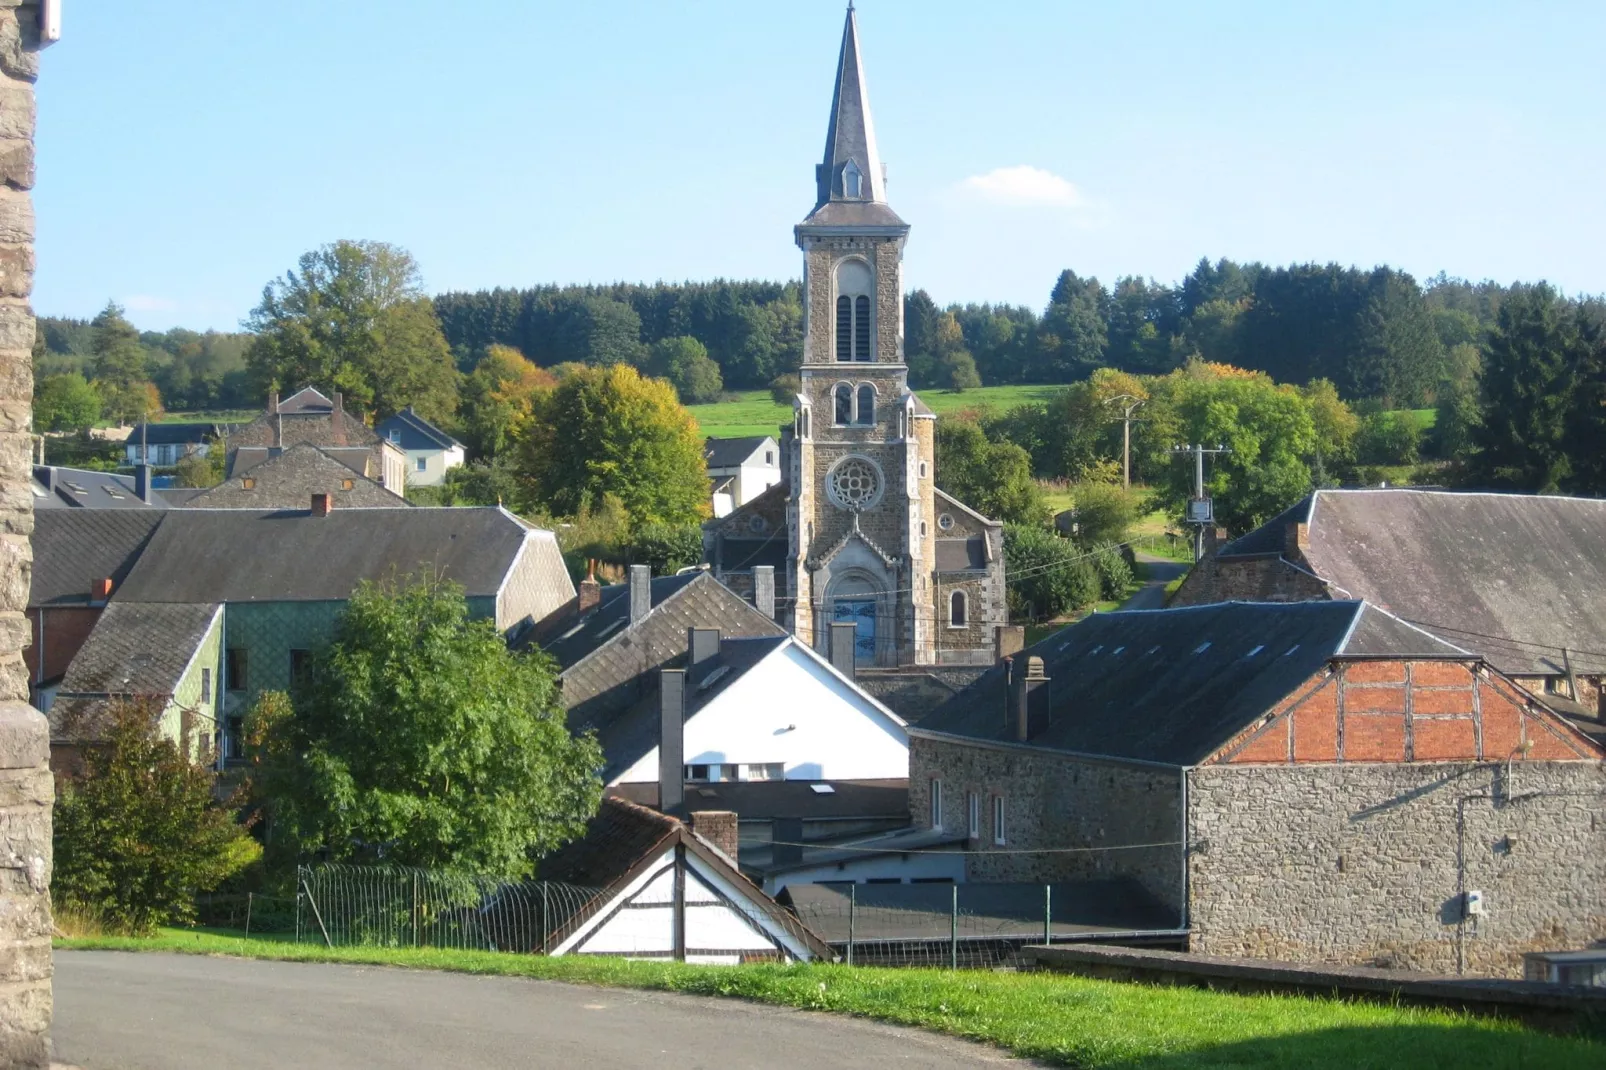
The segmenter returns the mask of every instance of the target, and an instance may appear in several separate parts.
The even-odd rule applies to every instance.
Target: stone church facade
[[[833,621],[856,623],[858,663],[883,667],[991,663],[997,627],[1006,623],[1002,526],[935,488],[935,416],[908,387],[903,345],[901,258],[910,227],[889,206],[864,84],[854,11],[848,10],[823,163],[816,168],[817,206],[794,230],[804,257],[804,349],[792,426],[782,434],[785,480],[751,502],[705,527],[705,550],[717,576],[738,591],[750,593],[753,567],[774,567],[778,616],[798,637],[824,652]]]

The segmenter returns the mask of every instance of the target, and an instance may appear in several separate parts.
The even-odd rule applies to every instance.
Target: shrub
[[[1124,598],[1133,581],[1132,570],[1116,544],[1106,543],[1096,548],[1089,559],[1098,578],[1102,599],[1117,600]]]
[[[1093,565],[1073,544],[1042,528],[1030,525],[1006,525],[1004,542],[1007,573],[1010,577],[1008,601],[1012,619],[1026,620],[1052,619],[1098,601],[1101,580]]]
[[[702,558],[702,538],[700,525],[675,525],[655,522],[642,525],[632,535],[629,556],[631,564],[647,564],[655,576],[672,574],[682,568],[698,564]]]
[[[1072,490],[1075,505],[1078,541],[1085,546],[1125,542],[1128,530],[1136,515],[1136,505],[1132,495],[1119,486],[1105,483],[1079,483]]]
[[[793,405],[795,397],[801,389],[800,375],[794,373],[778,375],[770,382],[769,387],[772,399],[778,404],[789,406]]]
[[[1378,466],[1413,465],[1419,461],[1424,430],[1415,413],[1409,410],[1375,412],[1363,418],[1357,441],[1358,459],[1361,465]]]
[[[190,760],[173,741],[159,736],[154,727],[161,708],[151,701],[112,702],[97,732],[105,741],[85,746],[81,776],[64,784],[55,806],[55,867],[52,892],[56,906],[70,916],[96,919],[105,928],[144,935],[161,925],[192,920],[195,894],[209,890],[259,857],[260,848],[214,796],[212,772]]]

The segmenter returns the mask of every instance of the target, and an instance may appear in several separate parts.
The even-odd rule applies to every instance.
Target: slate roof
[[[346,599],[361,581],[403,578],[424,568],[465,588],[469,596],[492,596],[498,592],[531,528],[500,507],[452,508],[403,507],[338,510],[319,518],[305,510],[179,509],[160,514],[165,519],[115,595],[116,600],[150,602],[196,602],[305,601]]]
[[[390,430],[400,431],[399,447],[406,450],[416,450],[464,448],[462,443],[421,417],[410,406],[375,425],[374,430],[383,438],[390,441]]]
[[[751,436],[735,438],[708,438],[705,442],[704,456],[708,469],[714,469],[740,466],[767,443],[778,451],[778,447],[771,436]]]
[[[628,584],[621,583],[602,587],[598,606],[544,645],[545,652],[555,660],[561,669],[566,670],[597,650],[612,637],[624,629],[629,610]],[[704,574],[698,571],[675,576],[655,577],[650,582],[652,607],[657,607],[672,598]]]
[[[985,570],[987,566],[985,542],[983,537],[978,535],[961,538],[938,538],[936,544],[935,566],[937,571],[944,572],[978,570]]]
[[[792,780],[732,782],[685,782],[686,810],[734,811],[744,820],[800,818],[815,820],[866,818],[908,819],[908,783],[906,779],[868,779],[864,780]],[[606,793],[647,806],[658,805],[659,785],[653,782],[611,785]],[[828,792],[816,791],[817,785],[832,789]]]
[[[768,536],[747,538],[729,535],[723,537],[722,567],[728,572],[744,571],[757,567],[769,566],[775,568],[780,580],[782,571],[787,564],[788,540],[786,533],[782,532]]]
[[[137,496],[133,478],[112,473],[55,466],[34,465],[32,469],[34,508],[39,511],[78,508],[106,510],[148,510],[161,507],[162,503],[147,503]]]
[[[823,162],[817,170],[817,209],[845,197],[840,170],[851,160],[862,173],[862,191],[867,202],[885,202],[885,187],[866,88],[854,9],[850,6],[846,15],[836,74]]]
[[[136,449],[143,440],[146,445],[183,444],[201,445],[241,425],[206,422],[178,423],[174,421],[136,425],[125,444]]]
[[[34,557],[29,596],[29,606],[80,605],[88,602],[92,584],[99,578],[112,578],[115,592],[125,580],[138,555],[168,511],[153,509],[133,510],[45,509],[35,515],[32,543]]]
[[[1206,758],[1239,731],[1261,717],[1336,657],[1470,657],[1466,652],[1361,602],[1338,601],[1283,603],[1221,603],[1177,609],[1096,614],[1051,635],[1023,652],[1043,658],[1051,696],[1050,724],[1030,744],[1058,750],[1175,765],[1192,765]],[[1014,725],[1007,721],[1005,668],[996,665],[912,729],[994,741],[1014,741]]]
[[[1391,489],[1387,490],[1323,490],[1253,532],[1224,546],[1221,554],[1282,553],[1287,524],[1302,521],[1308,524],[1307,560],[1312,571],[1330,584],[1333,597],[1363,599],[1486,657],[1497,668],[1507,673],[1552,675],[1563,671],[1563,648],[1568,648],[1575,672],[1606,672],[1606,500],[1527,495]]]
[[[62,694],[171,694],[221,608],[216,603],[148,603],[114,602],[106,607],[67,670],[60,689]]]
[[[537,878],[591,888],[605,888],[623,876],[659,844],[676,832],[681,824],[674,818],[621,799],[605,797],[596,816],[592,818],[582,836],[542,859],[537,866]]]
[[[279,402],[277,412],[284,414],[313,413],[328,413],[334,410],[333,400],[314,387],[307,386]]]

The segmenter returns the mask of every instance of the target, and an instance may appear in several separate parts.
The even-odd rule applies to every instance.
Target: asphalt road
[[[449,1067],[462,1070],[544,1067],[580,1068],[709,1067],[955,1068],[1006,1062],[1023,1065],[990,1048],[835,1015],[814,1014],[742,1002],[423,971],[142,953],[67,951],[55,955],[55,1059],[83,1070],[219,1070]]]
[[[1124,610],[1143,610],[1164,608],[1164,589],[1167,584],[1187,571],[1190,566],[1142,551],[1135,551],[1135,557],[1138,562],[1148,565],[1149,578],[1119,609]]]

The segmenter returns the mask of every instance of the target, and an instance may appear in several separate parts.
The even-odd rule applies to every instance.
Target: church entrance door
[[[857,598],[847,599],[837,598],[833,604],[833,620],[837,622],[851,621],[856,624],[855,645],[855,661],[862,664],[874,664],[876,655],[876,613],[877,603],[874,598]]]

